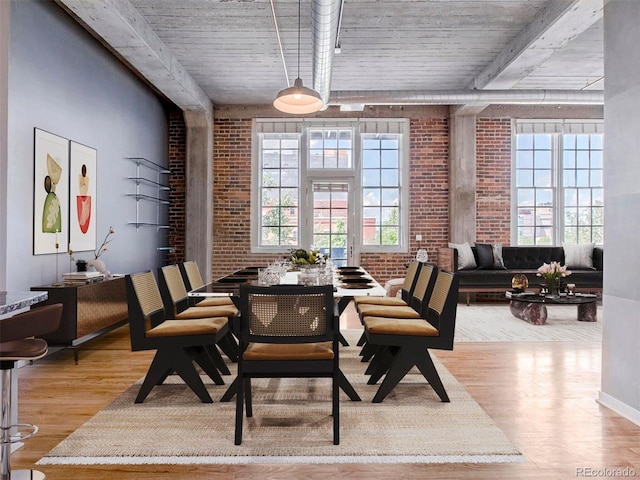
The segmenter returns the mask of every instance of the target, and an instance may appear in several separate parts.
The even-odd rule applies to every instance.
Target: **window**
[[[293,247],[307,248],[315,246],[327,248],[346,256],[345,262],[357,260],[353,255],[365,251],[407,251],[408,212],[404,207],[408,202],[408,190],[402,187],[408,184],[408,158],[406,144],[407,121],[402,119],[369,121],[352,121],[258,120],[254,122],[256,143],[253,176],[256,194],[252,199],[252,251],[257,252],[281,251]]]
[[[299,242],[299,227],[298,223],[299,203],[299,140],[297,135],[285,134],[265,134],[261,140],[260,159],[261,170],[260,181],[260,245],[267,246],[296,246]]]
[[[514,180],[515,237],[517,245],[557,245],[563,242],[602,244],[604,227],[603,212],[604,197],[603,186],[602,138],[601,124],[552,124],[518,124],[515,145]]]
[[[367,135],[363,137],[362,152],[362,194],[363,214],[362,231],[363,245],[369,245],[396,246],[400,244],[400,219],[399,215],[401,179],[400,172],[400,136],[393,134],[384,135]]]

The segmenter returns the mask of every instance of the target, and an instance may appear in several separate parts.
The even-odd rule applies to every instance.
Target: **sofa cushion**
[[[570,269],[593,269],[593,257],[594,243],[582,244],[577,244],[563,243],[564,254],[565,258],[565,265]]]
[[[463,244],[448,243],[448,247],[457,249],[458,257],[458,270],[475,269],[477,265],[475,259],[472,249],[468,242],[466,242]]]
[[[475,243],[476,251],[478,259],[477,266],[478,269],[494,269],[493,247],[489,244],[483,244]]]
[[[475,249],[477,257],[477,268],[482,270],[491,269],[505,269],[502,253],[502,245],[498,243],[494,244],[485,244],[475,243]]]

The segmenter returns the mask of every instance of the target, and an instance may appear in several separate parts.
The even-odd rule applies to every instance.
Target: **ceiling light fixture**
[[[291,114],[307,114],[316,112],[322,109],[324,105],[320,95],[312,89],[303,86],[302,80],[300,77],[300,35],[301,29],[300,24],[301,20],[301,0],[298,0],[298,41],[297,64],[298,74],[293,86],[281,90],[274,101],[273,106],[280,111]]]

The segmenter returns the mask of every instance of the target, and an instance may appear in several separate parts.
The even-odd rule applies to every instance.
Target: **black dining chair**
[[[178,265],[168,265],[158,269],[158,283],[165,309],[166,318],[185,319],[194,319],[210,317],[220,317],[224,316],[231,319],[237,315],[239,311],[233,302],[211,306],[201,306],[200,303],[194,306],[189,306],[188,292]],[[238,349],[237,342],[230,329],[227,334],[221,338],[218,345],[231,361],[237,361]],[[218,365],[225,374],[229,374],[226,364]]]
[[[178,265],[181,274],[187,291],[195,290],[204,286],[205,285],[200,272],[198,265],[195,261],[186,261]],[[207,307],[212,306],[224,306],[235,305],[230,295],[222,293],[219,295],[215,295],[207,297],[190,297],[191,302],[191,306]]]
[[[277,285],[273,286],[240,286],[240,328],[239,332],[240,352],[238,363],[236,402],[235,445],[240,445],[242,441],[244,409],[245,405],[247,418],[253,415],[251,391],[251,378],[289,378],[326,377],[332,379],[333,444],[339,445],[339,395],[340,381],[338,337],[339,322],[331,285],[317,286]]]
[[[180,320],[165,318],[165,308],[154,276],[150,270],[125,276],[129,318],[130,335],[132,351],[155,350],[155,355],[134,403],[142,403],[156,385],[161,385],[172,372],[177,373],[198,397],[205,403],[211,403],[212,400],[194,364],[194,360],[210,378],[218,385],[224,384],[214,360],[211,356],[212,351],[219,354],[216,349],[207,348],[215,345],[229,330],[227,317],[215,317]]]
[[[374,403],[382,402],[386,397],[414,366],[418,368],[420,372],[435,391],[443,402],[450,401],[429,353],[429,349],[453,350],[458,294],[458,277],[453,273],[440,270],[437,274],[434,287],[428,303],[428,310],[424,319],[414,319],[365,316],[363,320],[368,344],[379,346],[370,366],[371,376],[368,383],[375,384],[384,374],[384,379],[373,399]]]

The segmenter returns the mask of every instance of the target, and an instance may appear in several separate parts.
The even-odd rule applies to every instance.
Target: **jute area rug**
[[[225,403],[218,402],[227,386],[207,385],[214,403],[204,404],[177,378],[170,377],[164,385],[155,388],[143,404],[133,404],[140,384],[134,385],[108,406],[49,452],[37,464],[212,464],[287,463],[488,463],[524,461],[522,455],[456,379],[436,360],[436,365],[452,402],[443,404],[419,373],[412,371],[381,404],[373,404],[371,400],[378,386],[366,385],[365,364],[360,362],[357,346],[341,348],[341,368],[361,397],[362,402],[353,402],[341,394],[341,443],[335,447],[332,442],[332,420],[330,414],[330,379],[261,379],[253,381],[254,417],[245,420],[242,446],[234,446],[235,402]],[[358,333],[349,330],[346,336],[354,346]],[[235,377],[224,377],[227,384]]]
[[[468,305],[460,303],[457,308],[455,342],[500,342],[523,341],[602,341],[603,311],[602,306],[598,306],[597,316],[598,322],[583,322],[577,321],[577,307],[568,305],[552,305],[547,308],[548,316],[545,325],[533,325],[521,319],[514,317],[510,312],[508,303],[492,304],[474,304]]]

